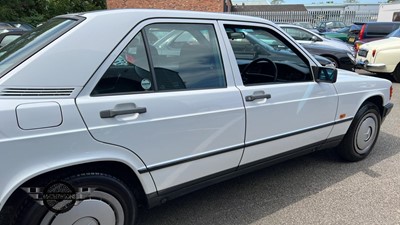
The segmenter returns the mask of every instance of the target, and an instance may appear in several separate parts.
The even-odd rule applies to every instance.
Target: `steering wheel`
[[[250,63],[243,69],[242,74],[243,81],[246,85],[247,82],[244,80],[247,80],[249,76],[260,77],[268,77],[272,80],[269,82],[273,82],[276,81],[278,73],[277,67],[275,63],[269,59],[265,58],[259,58],[255,60],[254,60]],[[272,65],[273,71],[268,71],[268,75],[267,73],[257,73],[247,72],[258,63],[263,61],[266,62]],[[257,82],[260,83],[262,82]]]

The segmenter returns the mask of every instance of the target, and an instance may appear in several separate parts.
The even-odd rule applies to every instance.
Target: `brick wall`
[[[227,2],[228,7],[225,7],[225,0],[107,0],[107,9],[124,8],[147,8],[166,9],[189,10],[199,11],[220,12],[230,11],[231,1],[229,0]]]

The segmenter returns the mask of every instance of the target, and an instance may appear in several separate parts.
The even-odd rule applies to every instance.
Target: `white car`
[[[363,44],[358,52],[356,60],[356,66],[364,69],[368,71],[376,73],[391,74],[396,82],[400,82],[400,29],[398,29],[387,35],[385,39],[373,41]]]
[[[345,160],[356,161],[363,159],[371,152],[377,140],[381,123],[393,107],[391,82],[383,79],[361,76],[352,72],[323,67],[280,28],[268,21],[253,17],[197,12],[128,9],[82,13],[56,17],[0,50],[0,222],[13,225],[98,224],[133,225],[138,215],[137,206],[153,207],[174,198],[214,183],[287,159],[329,147],[337,147],[338,152]],[[247,33],[253,32],[268,36],[278,44],[276,48],[258,45],[245,39]],[[177,29],[181,33],[162,43],[156,42]]]

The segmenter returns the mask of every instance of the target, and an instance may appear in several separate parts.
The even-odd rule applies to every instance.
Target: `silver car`
[[[355,54],[353,46],[342,41],[338,39],[331,39],[320,35],[307,29],[300,26],[293,25],[287,24],[280,24],[279,26],[284,30],[292,37],[301,44],[311,44],[328,46],[341,49],[345,51],[349,51],[354,55]]]
[[[0,49],[0,223],[15,225],[101,224],[106,225],[133,225],[139,215],[138,206],[150,208],[195,190],[280,161],[326,148],[335,147],[339,155],[350,162],[365,159],[373,149],[379,135],[380,125],[393,107],[391,101],[392,83],[383,79],[361,76],[353,72],[324,67],[275,24],[260,18],[223,14],[197,12],[125,9],[74,14],[56,17]],[[261,40],[248,40],[268,36],[269,46]]]

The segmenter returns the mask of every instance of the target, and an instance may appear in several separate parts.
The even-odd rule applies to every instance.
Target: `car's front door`
[[[100,141],[124,147],[136,153],[148,167],[139,169],[141,174],[150,172],[159,192],[175,186],[187,184],[191,181],[219,172],[227,172],[237,168],[242,155],[245,129],[245,114],[240,92],[235,86],[230,68],[223,65],[223,59],[227,57],[226,52],[220,50],[218,41],[220,35],[215,28],[217,23],[212,21],[152,20],[134,29],[130,35],[121,44],[100,69],[77,99],[77,104],[88,127],[94,138]]]
[[[232,49],[230,53],[231,62],[238,62],[234,66],[236,83],[241,92],[246,109],[246,125],[245,152],[241,162],[241,166],[252,165],[266,159],[273,159],[277,157],[311,150],[325,141],[331,131],[337,110],[338,98],[333,84],[327,83],[318,83],[314,81],[310,65],[315,65],[302,51],[286,38],[282,38],[283,34],[275,28],[247,23],[239,23],[221,22],[221,29],[225,29],[227,46],[231,45]]]

